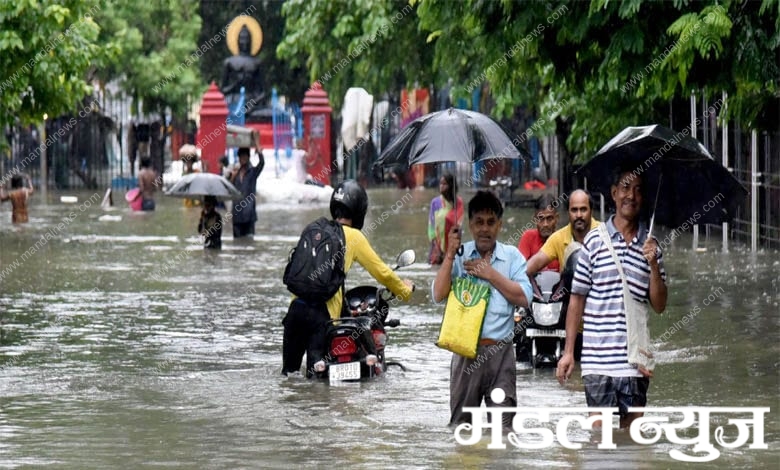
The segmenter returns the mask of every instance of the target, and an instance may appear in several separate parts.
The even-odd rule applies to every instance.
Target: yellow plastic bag
[[[490,286],[486,284],[480,284],[473,282],[466,278],[455,278],[452,283],[439,333],[439,337],[435,344],[439,347],[450,351],[467,358],[474,359],[477,355],[477,348],[480,337],[490,295]]]

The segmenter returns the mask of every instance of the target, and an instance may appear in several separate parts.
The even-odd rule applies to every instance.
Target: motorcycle
[[[514,187],[511,177],[507,176],[500,176],[496,178],[489,181],[488,186],[496,192],[500,200],[505,203],[512,200],[512,191]]]
[[[401,363],[386,361],[385,350],[388,339],[386,328],[398,327],[401,322],[397,319],[387,319],[389,312],[389,302],[394,296],[382,287],[363,285],[348,290],[344,295],[344,309],[341,318],[329,321],[326,332],[326,357],[314,364],[314,371],[318,378],[327,378],[331,384],[343,381],[351,381],[374,378],[383,374],[391,364],[406,370]],[[394,269],[414,264],[415,256],[414,250],[407,250],[398,255]]]
[[[532,282],[534,292],[531,304],[531,312],[524,318],[516,319],[525,328],[517,343],[516,355],[519,362],[526,354],[533,368],[544,367],[556,367],[564,352],[566,333],[566,317],[569,295],[580,246],[577,242],[573,242],[564,257],[564,270],[562,275],[553,271],[544,271],[537,273]],[[579,360],[581,349],[580,339],[575,347],[575,359]]]
[[[566,335],[566,312],[562,310],[563,302],[568,293],[564,286],[559,273],[551,271],[542,271],[535,276],[533,300],[531,304],[531,313],[528,319],[525,334],[529,348],[529,356],[531,364],[534,368],[545,366],[556,366],[563,353],[564,343]]]

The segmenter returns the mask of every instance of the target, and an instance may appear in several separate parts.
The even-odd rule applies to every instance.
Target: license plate
[[[566,335],[566,331],[561,329],[547,330],[536,329],[532,328],[528,328],[526,331],[526,336],[530,338],[533,337],[554,337],[558,338],[565,339]]]
[[[344,380],[355,380],[361,378],[361,362],[349,362],[351,363],[335,364],[331,365],[328,372],[329,376],[329,382],[336,382]]]

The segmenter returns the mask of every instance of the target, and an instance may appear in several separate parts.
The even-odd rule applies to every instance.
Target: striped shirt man
[[[621,278],[608,248],[603,242],[596,228],[586,235],[572,284],[572,293],[585,296],[583,346],[581,363],[582,377],[593,374],[615,377],[643,377],[637,368],[628,363],[626,321]],[[650,276],[650,267],[643,254],[643,245],[647,236],[647,227],[640,223],[638,233],[628,244],[614,224],[612,216],[606,223],[609,236],[627,278],[630,292],[637,301],[647,303],[649,298]],[[663,257],[659,253],[658,260],[661,276],[665,284],[666,274],[663,265]]]

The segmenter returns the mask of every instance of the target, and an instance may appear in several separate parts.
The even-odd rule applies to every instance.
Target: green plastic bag
[[[457,278],[452,281],[452,285],[448,298],[436,346],[470,359],[476,358],[478,345],[486,312],[491,290],[488,284],[474,282],[466,278]]]

